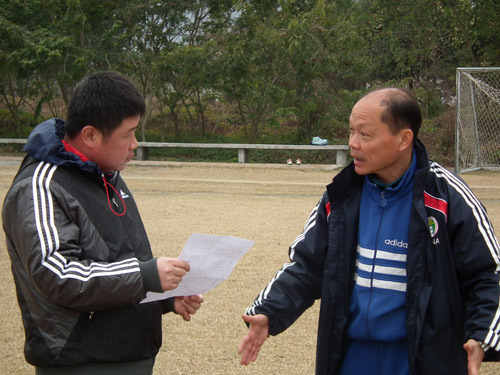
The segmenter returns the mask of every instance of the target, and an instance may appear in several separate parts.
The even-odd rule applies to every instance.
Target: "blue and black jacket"
[[[460,178],[438,164],[429,160],[423,145],[417,140],[415,146],[416,162],[410,211],[406,268],[405,323],[410,375],[467,375],[467,355],[462,346],[470,337],[480,342],[485,350],[500,350],[500,312],[499,295],[500,247],[485,209],[469,188]],[[365,178],[356,174],[352,162],[336,176],[309,217],[303,231],[292,244],[289,250],[290,262],[283,266],[246,312],[250,315],[264,314],[269,317],[271,336],[286,330],[316,299],[321,299],[317,347],[316,375],[338,374],[347,348],[351,304],[355,283],[361,199]]]

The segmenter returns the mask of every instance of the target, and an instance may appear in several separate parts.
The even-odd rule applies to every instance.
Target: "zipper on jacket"
[[[373,292],[373,287],[375,267],[376,259],[377,259],[378,245],[380,230],[383,220],[384,213],[384,209],[387,204],[387,199],[383,190],[380,195],[381,199],[379,203],[382,208],[380,218],[378,225],[377,232],[375,240],[375,245],[374,254],[372,262],[372,266],[370,278],[370,291],[369,298],[366,310],[367,314],[365,318],[367,334],[368,337],[371,338],[369,326],[368,321],[368,315],[370,308],[372,300]]]
[[[92,320],[95,313],[95,311],[91,311],[88,315],[88,320],[90,321]]]

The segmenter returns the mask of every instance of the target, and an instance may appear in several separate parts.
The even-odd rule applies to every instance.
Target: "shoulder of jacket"
[[[433,190],[440,194],[448,196],[456,194],[462,195],[467,194],[472,194],[466,182],[458,175],[436,162],[429,162],[429,171],[427,181],[425,186],[425,190]]]
[[[363,186],[364,176],[358,175],[355,171],[352,163],[347,166],[338,174],[334,177],[331,183],[327,186],[326,193],[330,202],[342,200],[349,196],[359,188],[359,189]]]

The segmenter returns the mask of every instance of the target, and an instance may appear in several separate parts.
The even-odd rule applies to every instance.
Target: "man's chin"
[[[355,168],[355,172],[359,175],[363,175],[361,176],[369,174],[369,172],[365,170],[365,169],[360,166],[356,166],[355,164],[354,170]]]
[[[113,168],[113,172],[119,172],[125,169],[128,163],[129,162],[126,162],[121,165],[118,165]]]

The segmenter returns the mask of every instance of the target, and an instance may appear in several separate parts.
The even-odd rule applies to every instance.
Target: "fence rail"
[[[320,146],[314,145],[298,145],[276,144],[234,144],[212,143],[179,143],[157,142],[140,142],[137,151],[137,160],[149,160],[149,149],[153,147],[160,148],[204,148],[227,149],[238,149],[238,163],[250,163],[250,150],[254,149],[267,150],[303,150],[326,151],[336,151],[336,165],[343,166],[346,164],[347,154],[349,147],[348,145],[324,145]],[[27,139],[20,139],[0,138],[0,144],[22,144],[26,143]]]

